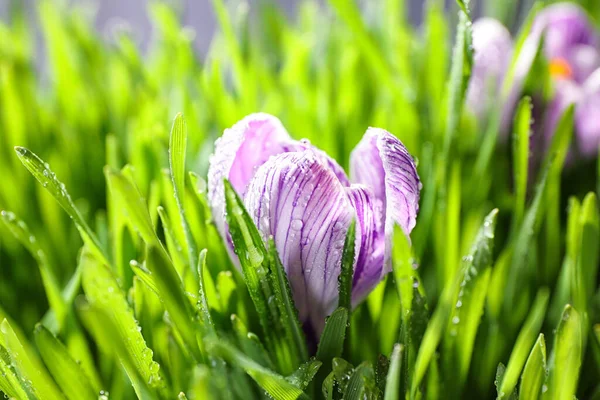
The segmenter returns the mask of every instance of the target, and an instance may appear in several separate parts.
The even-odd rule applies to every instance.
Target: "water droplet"
[[[457,309],[458,308],[462,307],[462,301],[460,300],[458,300],[456,304]]]
[[[452,319],[452,323],[456,325],[457,324],[460,322],[460,318],[458,316],[454,316]]]
[[[303,225],[303,224],[302,220],[298,219],[294,219],[293,221],[292,219],[290,226],[292,230],[294,230],[298,231],[302,229]]]

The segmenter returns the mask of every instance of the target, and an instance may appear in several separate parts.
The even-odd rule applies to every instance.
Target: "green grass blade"
[[[244,355],[234,347],[222,340],[218,341],[211,339],[206,341],[206,347],[209,352],[216,356],[221,357],[231,364],[241,368],[256,381],[256,383],[268,393],[274,400],[285,400],[308,399],[308,396],[300,389],[289,382],[283,377],[270,370],[263,367]]]
[[[143,381],[159,388],[163,383],[159,374],[159,366],[153,359],[153,352],[147,345],[140,331],[139,326],[127,301],[111,271],[90,253],[84,250],[82,255],[83,271],[83,287],[87,298],[92,306],[106,313],[106,317],[115,327],[120,342],[124,348],[127,358],[131,360],[131,367],[135,368],[135,372],[129,369],[128,374],[133,381],[133,377],[139,375]],[[125,361],[124,366],[129,366]],[[121,358],[123,363],[123,354]]]
[[[455,45],[453,51],[450,75],[448,83],[448,99],[445,134],[443,155],[445,163],[449,162],[451,148],[453,144],[455,134],[457,130],[462,112],[464,101],[473,63],[472,44],[472,37],[470,15],[467,8],[463,7],[459,13],[459,21],[456,33]]]
[[[400,392],[401,366],[403,348],[402,344],[395,344],[392,354],[390,358],[390,364],[386,381],[384,400],[400,400],[401,396]]]
[[[346,235],[342,256],[341,271],[339,277],[339,300],[338,307],[346,308],[348,310],[352,310],[352,292],[353,272],[353,268],[355,253],[355,241],[356,221],[353,220]]]
[[[29,397],[26,391],[26,387],[22,387],[21,381],[12,367],[12,363],[8,352],[4,347],[0,345],[0,390],[11,399],[14,398],[18,400],[28,400]]]
[[[273,239],[269,239],[269,264],[271,273],[269,275],[279,309],[283,325],[288,336],[289,336],[291,344],[297,354],[298,360],[300,362],[308,361],[308,351],[306,345],[306,340],[298,316],[298,312],[294,304],[291,287],[284,269],[279,258]]]
[[[297,370],[291,375],[285,378],[286,380],[302,390],[305,390],[309,385],[319,370],[322,365],[322,362],[314,359],[312,359],[299,366]]]
[[[146,348],[143,353],[139,354],[131,351],[133,338],[123,338],[127,334],[117,320],[102,308],[90,304],[83,301],[78,304],[79,315],[90,333],[91,333],[100,347],[106,355],[114,355],[118,359],[131,383],[138,398],[142,399],[155,400],[157,396],[150,386],[156,387],[161,386],[165,382],[153,378],[149,380],[144,379],[144,367],[148,367],[153,370],[157,371],[158,365],[152,359],[153,354],[152,350]],[[145,357],[148,360],[145,366],[140,364],[139,361],[143,361]],[[141,344],[145,347],[145,343],[142,338]],[[153,372],[151,376],[158,376],[158,374]]]
[[[35,154],[26,148],[16,146],[15,150],[20,160],[29,171],[43,186],[69,215],[76,225],[85,243],[99,256],[105,257],[104,252],[95,234],[88,225],[79,211],[73,202],[63,183],[59,181],[54,172],[51,170],[49,165],[42,160]]]
[[[568,304],[564,309],[562,317],[557,329],[554,343],[552,360],[549,368],[550,374],[547,386],[549,390],[544,393],[543,398],[556,399],[571,399],[575,396],[579,379],[580,368],[583,360],[582,347],[584,332],[581,331],[581,315],[572,307]]]
[[[195,267],[198,264],[196,259],[198,252],[197,246],[189,226],[187,219],[184,205],[185,193],[185,166],[187,142],[187,128],[183,116],[180,112],[175,118],[170,136],[169,147],[169,161],[171,177],[173,184],[174,192],[179,212],[188,250],[190,266],[194,273],[196,272]]]
[[[198,294],[198,299],[196,307],[201,317],[205,330],[210,334],[216,334],[215,326],[210,313],[210,309],[207,298],[205,290],[204,277],[204,271],[206,268],[206,262],[207,250],[203,249],[200,253],[198,257],[198,264],[197,269],[199,293]]]
[[[461,278],[460,289],[451,314],[451,325],[444,340],[444,347],[447,358],[446,372],[449,379],[448,388],[455,396],[459,396],[468,373],[480,320],[483,313],[491,269],[498,209],[493,209],[485,218],[475,240],[478,250],[472,250],[473,261],[468,257],[464,260],[473,264],[464,269]]]
[[[201,351],[198,345],[197,331],[194,321],[195,319],[193,314],[192,307],[186,296],[180,279],[171,262],[162,247],[150,245],[147,250],[146,265],[153,275],[160,298],[169,314],[175,326],[181,335],[188,350],[198,362],[203,359]]]
[[[348,310],[344,308],[338,308],[329,316],[326,322],[325,327],[320,339],[316,356],[318,360],[322,360],[324,364],[329,365],[331,361],[334,357],[340,357],[342,353],[344,340],[349,316]]]
[[[54,378],[68,399],[73,400],[96,399],[97,395],[93,389],[87,376],[81,367],[69,354],[66,347],[44,327],[38,323],[35,329],[34,335],[36,344],[45,363]]]
[[[525,399],[538,399],[544,382],[546,378],[546,349],[544,335],[540,334],[530,353],[522,373],[519,391],[520,398]]]
[[[48,301],[52,312],[54,316],[49,322],[51,328],[55,331],[59,330],[62,326],[67,313],[67,307],[63,298],[59,284],[46,254],[41,247],[36,237],[30,231],[26,224],[15,216],[14,213],[3,210],[0,214],[2,220],[9,230],[31,254],[37,262]]]
[[[261,324],[267,337],[271,334],[270,309],[266,299],[272,294],[267,277],[268,265],[268,254],[259,232],[245,209],[241,200],[229,182],[225,180],[226,215],[236,255],[238,256],[249,292],[259,316]]]
[[[512,150],[513,158],[513,177],[515,202],[513,216],[513,226],[520,226],[524,215],[527,191],[529,160],[529,138],[531,131],[531,118],[532,106],[530,97],[524,97],[519,104],[517,110],[514,123],[514,129]]]
[[[372,399],[378,397],[378,392],[375,381],[375,375],[372,366],[366,362],[359,365],[354,371],[349,380],[343,396],[344,399],[351,400]]]
[[[122,173],[107,166],[104,171],[110,190],[119,200],[119,204],[126,212],[132,225],[147,244],[153,244],[160,243],[156,235],[150,214],[149,214],[147,205],[136,186]]]
[[[493,256],[494,226],[494,221],[497,211],[493,210],[483,223],[474,241],[469,254],[464,259],[463,265],[452,283],[445,288],[438,304],[426,329],[416,358],[411,385],[411,397],[415,397],[440,342],[444,331],[448,324],[452,311],[455,307],[459,294],[460,285],[467,276],[471,275],[475,276],[491,265]]]
[[[530,313],[523,326],[515,343],[502,381],[499,387],[498,396],[499,400],[510,398],[518,383],[518,379],[525,364],[530,350],[540,331],[545,316],[550,294],[548,289],[543,288],[538,292]]]
[[[0,329],[4,339],[5,344],[13,364],[22,380],[26,382],[29,390],[38,398],[53,400],[65,399],[64,395],[56,385],[41,362],[34,353],[26,349],[17,336],[8,320],[4,319],[0,325]]]

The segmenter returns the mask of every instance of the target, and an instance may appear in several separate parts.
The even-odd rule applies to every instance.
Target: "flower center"
[[[570,65],[565,59],[561,58],[554,58],[550,63],[549,68],[550,74],[553,78],[562,79],[569,79],[573,78],[573,71]]]

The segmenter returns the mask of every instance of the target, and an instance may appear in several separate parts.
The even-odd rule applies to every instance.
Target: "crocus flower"
[[[467,93],[466,102],[468,108],[479,120],[483,120],[488,114],[492,105],[497,99],[512,56],[513,45],[510,33],[500,22],[492,18],[481,18],[472,25],[474,58],[472,73]],[[510,121],[509,115],[512,111],[512,105],[507,104],[504,113],[508,116],[502,120]]]
[[[300,320],[316,334],[323,329],[326,316],[336,307],[338,298],[338,280],[345,237],[352,219],[356,219],[356,239],[352,299],[354,304],[362,300],[391,269],[390,260],[391,237],[396,223],[408,236],[415,225],[421,184],[412,158],[402,143],[387,131],[370,127],[351,155],[351,181],[337,162],[305,140],[296,141],[291,138],[279,120],[269,114],[254,114],[246,117],[225,132],[215,145],[215,152],[211,158],[208,176],[209,200],[215,223],[222,236],[231,247],[224,215],[225,211],[223,178],[227,178],[240,196],[265,240],[272,236],[289,279]]]
[[[548,63],[552,83],[553,93],[549,104],[544,104],[534,95],[534,109],[545,110],[541,123],[536,120],[533,130],[535,136],[532,140],[533,151],[541,145],[547,148],[561,115],[569,105],[575,104],[575,123],[577,148],[579,155],[587,157],[596,155],[600,141],[600,126],[595,106],[600,96],[600,73],[596,73],[600,66],[599,38],[585,12],[573,3],[558,3],[545,8],[536,16],[529,35],[525,41],[518,58],[510,91],[503,105],[501,132],[506,134],[511,124],[513,111],[523,89],[523,84],[532,65],[541,40],[543,40],[542,55]],[[481,120],[488,111],[489,97],[498,95],[511,55],[510,36],[500,23],[492,19],[486,18],[476,22],[473,26],[473,35],[475,55],[473,71],[467,98],[467,106]]]
[[[545,8],[536,18],[532,31],[531,41],[539,40],[543,34],[544,42],[543,53],[548,62],[554,92],[546,113],[543,131],[547,146],[565,109],[571,104],[575,104],[575,126],[577,149],[579,155],[585,157],[596,156],[600,139],[600,125],[597,108],[600,95],[600,53],[598,48],[600,40],[585,12],[573,3],[560,3]]]

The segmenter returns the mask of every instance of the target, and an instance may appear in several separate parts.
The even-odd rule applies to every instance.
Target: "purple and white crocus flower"
[[[502,130],[506,135],[516,103],[520,97],[524,82],[533,63],[540,41],[543,40],[542,54],[549,67],[553,92],[549,104],[540,104],[539,100],[534,97],[534,108],[543,109],[545,116],[534,124],[534,129],[543,147],[547,147],[562,113],[571,104],[575,104],[575,124],[577,153],[584,158],[596,155],[600,141],[600,115],[597,111],[600,104],[600,39],[584,10],[572,3],[558,3],[547,7],[536,16],[529,35],[525,42],[517,60],[510,94],[503,107],[503,119]],[[507,30],[497,21],[486,18],[476,22],[473,27],[475,57],[472,77],[466,102],[478,119],[482,119],[481,105],[486,103],[485,99],[496,95],[506,71],[498,68],[508,68],[512,50]]]
[[[338,299],[338,280],[345,237],[352,220],[356,219],[356,240],[352,297],[353,304],[360,303],[391,269],[390,250],[394,225],[398,224],[408,236],[416,223],[421,184],[412,158],[400,140],[383,129],[369,128],[351,155],[351,180],[339,165],[325,153],[304,140],[294,141],[277,118],[267,114],[260,113],[247,116],[225,132],[216,142],[208,173],[208,196],[215,224],[231,250],[232,246],[225,220],[224,178],[228,179],[241,198],[265,240],[272,236],[289,279],[300,320],[314,333],[320,333],[329,314],[335,309]]]

